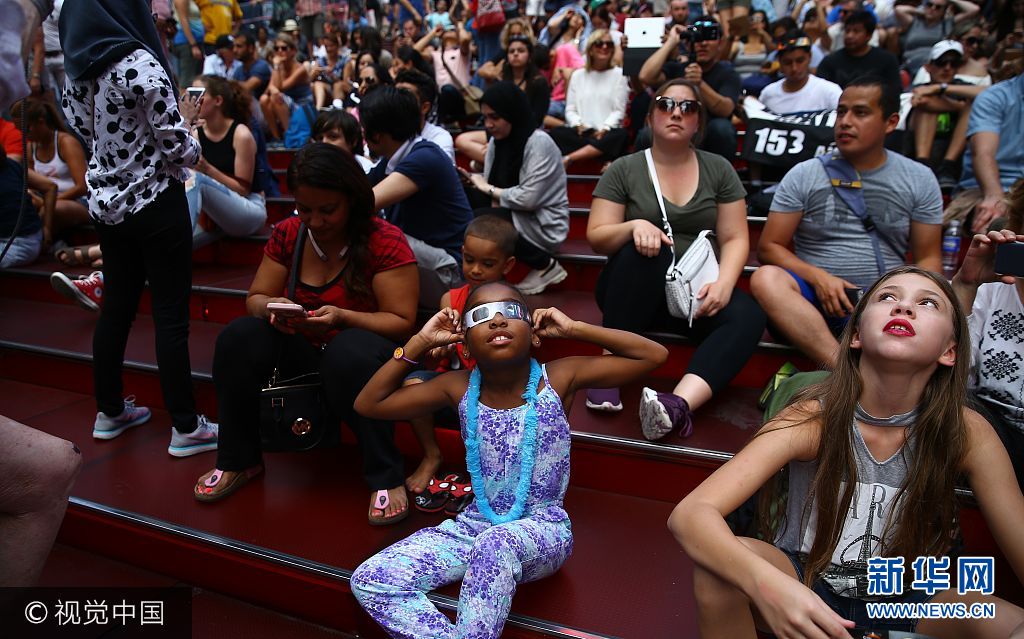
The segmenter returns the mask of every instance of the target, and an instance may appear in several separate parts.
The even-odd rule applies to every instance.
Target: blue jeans
[[[549,104],[547,115],[563,120],[565,119],[566,104],[566,100],[551,100]]]
[[[11,268],[31,264],[37,259],[41,251],[43,236],[42,229],[33,234],[15,237],[8,251],[0,264],[0,268]],[[5,246],[9,238],[0,238],[0,251]]]
[[[261,230],[266,221],[267,216],[265,203],[261,194],[252,193],[244,197],[233,191],[223,184],[204,174],[196,172],[195,182],[186,193],[193,231],[193,249],[197,249],[216,240],[221,235],[244,237],[254,234]],[[198,225],[198,218],[201,211],[206,213],[222,232],[207,231]]]

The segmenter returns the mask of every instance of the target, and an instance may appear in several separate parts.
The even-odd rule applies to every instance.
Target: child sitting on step
[[[620,385],[647,374],[667,359],[665,347],[635,334],[573,321],[554,307],[529,313],[522,293],[506,284],[490,282],[471,291],[464,316],[449,308],[438,313],[368,381],[354,404],[358,412],[376,419],[401,419],[449,406],[458,408],[476,500],[455,519],[419,531],[368,559],[352,574],[351,589],[364,608],[393,638],[443,637],[498,638],[501,634],[517,584],[554,574],[572,550],[571,523],[561,504],[568,484],[570,432],[566,416],[577,388]],[[431,348],[461,342],[477,361],[473,371],[456,370],[420,384],[399,388],[410,362],[415,362]],[[530,355],[542,337],[579,339],[609,350],[611,355],[562,358],[542,367]],[[455,625],[430,603],[425,593],[462,578],[463,582]]]
[[[445,293],[440,299],[440,309],[451,308],[462,315],[470,289],[491,282],[502,282],[515,264],[514,252],[518,233],[511,222],[495,215],[484,215],[472,220],[465,231],[462,258],[463,273],[468,283]],[[424,452],[424,457],[418,468],[406,481],[406,488],[415,495],[424,497],[416,499],[417,505],[422,507],[431,497],[424,493],[431,479],[441,466],[443,458],[434,433],[434,415],[428,414],[410,420],[413,431]],[[424,369],[410,373],[403,382],[404,386],[422,383],[445,371],[457,369],[470,370],[475,364],[467,354],[462,344],[452,344],[432,350],[424,363]]]
[[[942,565],[957,532],[958,507],[955,490],[959,476],[966,477],[990,530],[1019,578],[1024,577],[1024,502],[1006,452],[989,423],[964,405],[971,346],[966,318],[949,284],[940,276],[910,265],[889,271],[862,296],[844,330],[834,372],[825,382],[810,388],[759,432],[750,443],[694,490],[674,510],[668,526],[694,562],[699,627],[702,637],[755,637],[755,628],[783,637],[849,638],[851,627],[918,632],[931,637],[1024,637],[1024,610],[968,584],[964,594],[932,580],[935,571],[957,578],[959,565]],[[778,514],[764,521],[764,541],[734,536],[723,519],[765,483],[778,481],[780,467],[788,473],[787,500],[761,512]],[[995,616],[988,619],[870,618],[869,602],[994,604]],[[901,570],[874,572],[882,563],[879,558],[903,558]]]

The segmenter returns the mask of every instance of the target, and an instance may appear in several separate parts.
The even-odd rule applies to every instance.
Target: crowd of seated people
[[[795,3],[779,21],[739,0],[703,15],[681,0],[669,2],[664,39],[630,77],[625,70],[623,20],[651,9],[599,3],[509,17],[503,30],[479,30],[467,6],[402,0],[393,15],[352,23],[331,12],[298,12],[274,32],[242,29],[185,38],[189,57],[205,62],[188,84],[205,92],[174,123],[191,134],[175,157],[188,167],[168,177],[191,217],[194,248],[225,236],[257,236],[265,229],[270,175],[263,138],[295,148],[286,182],[297,213],[273,225],[246,300],[247,315],[223,328],[213,357],[219,427],[183,403],[171,448],[218,449],[214,468],[197,479],[192,493],[202,502],[221,499],[262,473],[257,392],[279,365],[292,376],[318,371],[331,415],[354,429],[362,456],[372,525],[396,523],[410,513],[409,493],[424,495],[441,462],[431,417],[409,414],[424,450],[423,466],[405,478],[387,410],[357,412],[357,398],[381,369],[398,388],[395,366],[423,363],[391,353],[418,331],[417,311],[443,309],[427,323],[438,334],[456,335],[447,306],[466,306],[476,285],[499,285],[519,262],[527,267],[515,293],[502,293],[502,320],[569,276],[559,254],[569,234],[568,182],[576,168],[600,174],[589,208],[585,238],[592,251],[607,258],[593,293],[603,326],[579,329],[611,357],[629,359],[648,346],[638,336],[664,330],[684,336],[696,346],[682,377],[667,392],[645,386],[633,406],[638,432],[651,441],[700,428],[699,410],[734,381],[768,331],[822,370],[841,370],[857,346],[848,323],[878,307],[879,280],[942,274],[942,225],[959,218],[972,246],[950,289],[970,330],[970,393],[994,424],[1021,479],[1024,388],[1004,382],[997,357],[1016,348],[1004,327],[1010,320],[1024,334],[1021,283],[993,273],[993,247],[1012,241],[1021,229],[1024,113],[1024,27],[1017,2],[1006,0],[989,16],[969,0],[930,0],[923,5],[817,0]],[[52,95],[41,93],[20,103],[12,115],[25,121],[30,153],[3,159],[0,235],[17,235],[6,268],[28,264],[66,233],[93,222],[100,230],[100,245],[56,248],[63,264],[100,266],[108,245],[124,263],[125,240],[109,229],[87,179],[98,170],[73,132],[86,130],[81,104],[56,108]],[[734,161],[751,104],[778,115],[834,110],[833,144],[825,154],[783,168],[757,243],[752,245],[744,180],[761,176]],[[670,315],[664,275],[702,233],[709,230],[720,272],[697,293],[700,308],[689,321]],[[108,384],[99,437],[115,437],[150,413],[120,400]],[[103,309],[104,271],[79,280],[55,273],[53,285],[86,308]],[[419,409],[445,382],[417,375],[393,394]],[[587,408],[601,412],[625,409],[619,386],[585,388]],[[574,334],[569,319],[553,314],[530,330],[558,337]],[[24,209],[14,200],[22,163],[28,163],[31,197]],[[300,303],[308,314],[296,319],[267,310],[269,303]],[[688,514],[719,503],[705,495],[680,507]],[[447,353],[449,368],[472,368],[472,355]],[[748,293],[739,285],[753,254],[756,259]],[[854,181],[859,193],[848,198],[843,184]],[[553,376],[552,388],[578,388]],[[687,523],[674,520],[673,531],[690,531]],[[14,233],[17,217],[30,219]]]

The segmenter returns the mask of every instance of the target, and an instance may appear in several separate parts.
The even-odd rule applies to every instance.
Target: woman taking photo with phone
[[[1024,202],[1024,181],[1018,181],[1010,191],[1007,228],[1001,231],[975,235],[962,265],[951,283],[963,311],[967,314],[971,337],[971,373],[967,383],[978,408],[994,427],[1007,449],[1014,467],[1019,485],[1024,489],[1024,384],[1016,363],[1020,351],[1019,338],[1024,332],[1024,243]],[[1006,252],[1000,272],[996,272],[996,254],[1001,251]]]
[[[251,96],[239,83],[214,76],[203,75],[194,82],[194,86],[205,89],[199,116],[204,124],[193,131],[202,148],[202,156],[196,167],[194,183],[186,193],[193,226],[193,248],[198,248],[215,240],[220,233],[233,237],[245,237],[256,233],[263,228],[267,217],[266,206],[262,193],[253,191],[253,178],[256,161],[256,141],[245,123],[250,122]]]
[[[196,500],[210,502],[226,497],[263,472],[259,410],[259,393],[277,369],[279,380],[319,372],[332,429],[342,420],[355,432],[362,456],[364,477],[371,491],[368,518],[370,525],[394,524],[409,514],[403,461],[393,441],[393,423],[364,418],[353,411],[355,397],[378,368],[391,357],[396,345],[413,333],[418,295],[418,273],[414,257],[401,230],[375,216],[373,192],[365,175],[350,153],[330,144],[312,143],[299,151],[288,170],[288,185],[295,198],[297,214],[274,227],[245,302],[249,316],[236,319],[218,336],[212,369],[223,431],[215,468],[200,477],[193,488]],[[300,304],[306,313],[287,315],[270,311],[267,304]],[[292,299],[287,294],[291,277],[295,279]]]
[[[750,253],[744,190],[731,164],[719,155],[695,149],[707,120],[698,85],[678,78],[661,85],[651,103],[647,120],[654,138],[650,154],[655,178],[659,181],[663,202],[657,199],[646,152],[637,152],[614,161],[596,186],[586,236],[594,251],[610,257],[595,288],[597,301],[603,312],[603,326],[641,333],[664,327],[699,342],[683,377],[670,393],[643,388],[639,411],[644,436],[652,441],[678,429],[685,438],[693,431],[693,412],[726,386],[751,356],[767,322],[764,312],[750,296],[736,286]],[[679,260],[702,230],[714,230],[719,266],[719,277],[696,293],[700,304],[691,323],[669,316],[665,294],[665,275],[673,260]],[[615,411],[623,409],[618,389],[591,389],[586,396],[588,408]],[[662,207],[673,232],[671,241],[664,229]]]

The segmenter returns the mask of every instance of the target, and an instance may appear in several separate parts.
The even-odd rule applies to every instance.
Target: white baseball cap
[[[934,61],[938,60],[943,55],[951,51],[955,52],[962,57],[964,53],[962,45],[958,41],[952,40],[941,40],[934,45],[931,49],[929,60]]]

